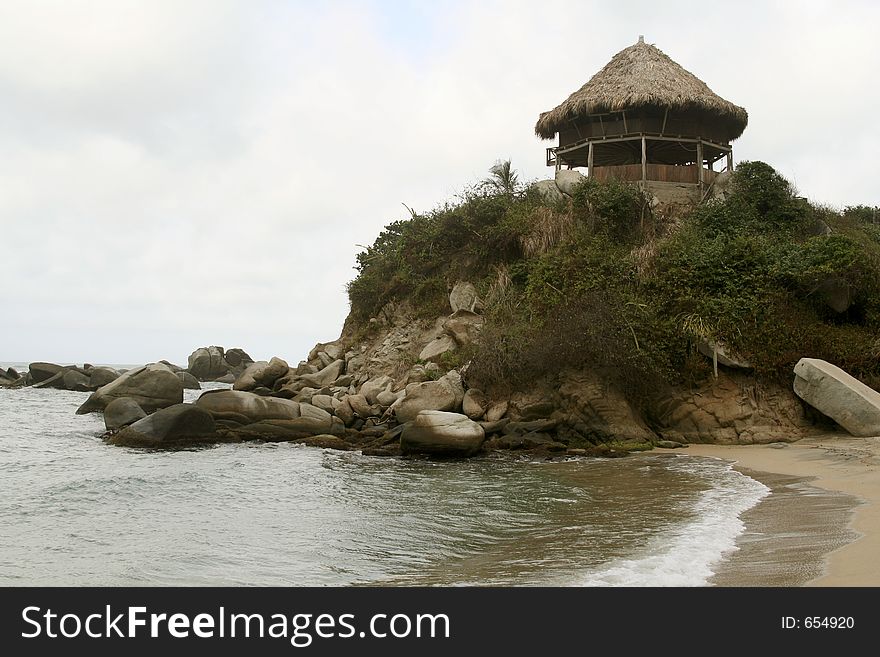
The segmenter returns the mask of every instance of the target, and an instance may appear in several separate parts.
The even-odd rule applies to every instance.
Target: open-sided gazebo
[[[654,189],[665,184],[693,186],[693,190],[702,192],[720,170],[733,168],[731,141],[740,136],[747,125],[748,117],[746,110],[718,96],[704,83],[640,36],[638,42],[616,54],[609,63],[555,109],[541,114],[535,128],[536,134],[545,140],[559,135],[558,146],[547,148],[547,166],[587,167],[587,175],[602,180],[613,178],[641,183]],[[715,165],[720,160],[727,160],[724,165]]]

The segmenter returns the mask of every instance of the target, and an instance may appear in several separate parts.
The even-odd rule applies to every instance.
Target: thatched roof
[[[536,135],[544,139],[552,139],[558,131],[572,120],[582,116],[648,106],[681,111],[689,110],[709,115],[709,119],[723,126],[730,140],[739,137],[747,126],[748,116],[746,110],[719,97],[702,81],[675,62],[654,45],[646,44],[641,37],[637,43],[617,53],[610,62],[555,109],[541,114],[535,128]]]

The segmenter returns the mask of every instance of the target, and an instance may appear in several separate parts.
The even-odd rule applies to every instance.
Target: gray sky
[[[196,346],[241,346],[257,359],[278,355],[296,363],[316,342],[336,339],[349,308],[343,286],[354,274],[355,254],[389,222],[409,216],[402,203],[425,211],[482,177],[497,159],[510,157],[524,179],[548,178],[543,143],[532,132],[538,114],[555,106],[641,34],[721,95],[749,110],[749,126],[734,147],[735,158],[766,160],[794,182],[804,196],[831,205],[880,204],[874,151],[880,144],[877,135],[880,2],[701,3],[651,2],[334,2],[127,0],[0,2],[0,272],[0,361],[37,360],[133,363],[167,358],[181,363]]]

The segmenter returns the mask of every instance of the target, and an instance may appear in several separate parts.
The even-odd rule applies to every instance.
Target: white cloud
[[[166,357],[179,361],[202,343],[243,347],[259,358],[279,354],[295,362],[317,341],[336,338],[348,308],[343,286],[352,277],[356,244],[369,244],[387,222],[407,216],[402,204],[426,210],[484,174],[497,157],[511,157],[525,179],[545,176],[544,146],[531,132],[539,112],[553,107],[641,33],[723,96],[748,108],[751,124],[735,148],[738,159],[765,159],[794,180],[804,194],[830,204],[880,203],[870,166],[876,142],[870,125],[880,99],[873,77],[880,49],[870,33],[880,17],[871,3],[800,3],[707,5],[695,19],[692,3],[487,2],[404,5],[399,3],[107,2],[0,3],[0,224],[4,248],[0,304],[7,321],[0,326],[0,359],[142,361]]]

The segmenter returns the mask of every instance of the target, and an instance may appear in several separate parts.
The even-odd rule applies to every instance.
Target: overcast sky
[[[297,363],[316,342],[336,339],[348,310],[344,284],[354,276],[355,254],[389,222],[409,216],[403,204],[425,211],[481,178],[498,158],[510,158],[524,179],[548,178],[543,143],[532,132],[539,113],[558,104],[641,34],[709,85],[717,94],[749,110],[749,126],[734,146],[735,160],[766,160],[794,182],[804,196],[834,206],[880,203],[876,158],[880,57],[880,3],[871,1],[747,3],[533,1],[331,2],[183,0],[0,1],[0,361],[139,363],[165,358],[184,364],[192,349],[204,345],[241,346],[257,359],[278,355]]]

